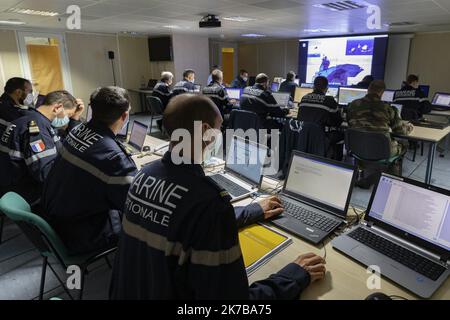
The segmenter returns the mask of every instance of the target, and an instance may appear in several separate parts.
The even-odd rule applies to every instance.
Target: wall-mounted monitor
[[[149,53],[150,61],[173,61],[172,46],[172,40],[170,36],[164,36],[166,37],[161,37],[149,38],[148,41]]]
[[[302,82],[313,83],[315,78],[319,76],[324,76],[328,78],[330,84],[345,86],[355,85],[368,75],[372,75],[377,79],[384,79],[386,54],[387,54],[388,39],[388,35],[368,35],[366,36],[357,36],[325,38],[305,39],[300,40],[299,45],[299,65],[298,76]]]

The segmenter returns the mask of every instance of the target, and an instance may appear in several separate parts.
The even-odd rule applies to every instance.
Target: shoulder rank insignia
[[[39,153],[45,150],[46,147],[44,143],[41,139],[38,140],[30,143],[30,146],[34,153]]]
[[[39,127],[38,127],[36,122],[33,120],[31,120],[28,124],[28,129],[30,134],[36,134],[40,132]]]

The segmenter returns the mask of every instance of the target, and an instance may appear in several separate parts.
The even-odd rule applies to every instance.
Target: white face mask
[[[34,97],[32,93],[29,93],[25,99],[24,100],[24,104],[25,106],[29,106],[29,107],[33,106]]]
[[[248,80],[248,78],[246,77],[242,77],[242,80],[245,82],[249,81]]]
[[[212,157],[218,155],[222,146],[222,135],[218,133],[214,135],[214,141],[210,143],[210,144],[206,146],[203,152],[203,163],[206,163],[210,161]]]

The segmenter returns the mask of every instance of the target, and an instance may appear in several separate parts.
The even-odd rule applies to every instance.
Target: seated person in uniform
[[[343,157],[343,146],[344,134],[336,129],[340,127],[343,121],[338,104],[332,96],[327,96],[326,94],[328,90],[328,78],[319,75],[314,81],[314,88],[313,92],[308,94],[303,97],[299,105],[298,117],[296,118],[300,121],[315,123],[325,130],[325,133],[333,153],[334,154],[330,157],[336,160],[341,161]]]
[[[233,105],[230,100],[225,89],[222,87],[223,81],[223,72],[217,69],[213,71],[211,75],[212,77],[212,82],[208,86],[203,88],[202,93],[210,98],[216,105],[221,113],[222,117],[231,112]]]
[[[212,77],[212,73],[216,70],[220,70],[220,66],[216,65],[214,65],[211,67],[211,71],[208,77],[207,81],[207,85],[211,84],[212,80],[213,81]]]
[[[70,132],[63,143],[61,155],[55,163],[44,186],[42,201],[45,217],[59,235],[71,254],[82,254],[116,245],[121,226],[120,215],[124,208],[125,201],[129,186],[137,170],[135,163],[116,139],[116,135],[121,131],[129,115],[130,105],[127,90],[117,87],[105,87],[96,89],[90,97],[90,105],[92,109],[92,120],[86,124],[81,124]]]
[[[167,71],[163,71],[161,74],[161,78],[159,82],[154,87],[151,95],[160,99],[162,103],[162,110],[164,110],[169,102],[169,101],[172,96],[172,91],[170,87],[172,85],[173,79],[173,75],[172,73]],[[157,122],[158,127],[162,132],[162,120],[158,119]]]
[[[296,89],[298,86],[295,80],[296,75],[295,72],[291,71],[287,74],[285,81],[281,83],[279,90],[279,92],[281,92],[290,93],[291,97],[292,102],[294,99]]]
[[[25,112],[28,108],[25,104],[25,102],[31,94],[32,90],[32,86],[30,81],[26,79],[15,77],[17,78],[12,78],[7,81],[4,88],[4,92],[0,98],[0,137],[11,122],[23,116]]]
[[[246,70],[242,69],[241,69],[238,76],[233,80],[230,86],[232,88],[241,89],[243,89],[248,86],[247,85],[249,78],[248,72]]]
[[[384,81],[380,80],[374,80],[369,87],[367,96],[362,99],[359,99],[352,102],[348,108],[347,115],[348,124],[350,128],[360,129],[380,132],[384,133],[390,137],[390,132],[392,132],[405,135],[411,133],[414,127],[409,123],[402,121],[398,113],[397,109],[382,101],[381,98],[386,88]],[[391,156],[403,155],[407,150],[407,144],[391,139]]]
[[[123,221],[123,227],[115,262],[110,290],[110,298],[117,299],[298,299],[301,292],[311,283],[325,276],[325,261],[312,253],[301,256],[268,279],[249,285],[238,238],[238,227],[229,195],[212,180],[206,176],[200,164],[217,144],[216,134],[220,134],[222,119],[217,106],[209,99],[203,96],[183,95],[172,99],[164,113],[164,125],[171,135],[176,129],[188,130],[191,139],[183,151],[179,144],[187,141],[172,141],[169,150],[161,160],[153,162],[139,172],[131,185]],[[194,132],[201,132],[201,147],[192,145],[197,141]],[[282,211],[281,204],[274,200],[271,209]],[[200,122],[197,127],[194,121]]]
[[[39,211],[35,206],[39,204],[42,190],[42,186],[48,175],[56,159],[61,146],[60,138],[56,133],[51,124],[57,116],[62,113],[76,117],[79,117],[84,107],[81,100],[77,100],[70,94],[66,91],[56,91],[48,94],[45,99],[44,103],[37,110],[32,108],[28,109],[23,116],[11,122],[10,126],[6,130],[1,138],[0,159],[0,165],[5,171],[2,175],[2,180],[3,188],[7,191],[12,191],[21,195],[33,208]],[[12,170],[5,170],[9,168]]]
[[[84,110],[84,102],[80,99],[76,99],[77,107],[76,109],[64,110],[64,112],[60,112],[55,119],[51,122],[52,127],[56,129],[57,133],[61,138],[65,138],[66,135],[76,126],[81,123],[80,117]],[[38,106],[41,107],[42,105]]]
[[[269,116],[274,117],[284,117],[289,113],[289,109],[280,107],[275,99],[269,89],[269,77],[265,74],[261,73],[256,77],[254,86],[246,87],[241,95],[240,104],[241,109],[254,112],[259,116],[262,127],[266,129],[281,129],[281,124],[272,119],[267,119]]]
[[[409,75],[404,85],[401,90],[395,92],[394,99],[394,103],[402,105],[401,119],[409,121],[412,120],[417,120],[421,118],[425,114],[430,113],[432,109],[432,105],[426,97],[424,93],[419,89],[419,80],[418,76],[414,75]]]
[[[159,98],[161,101],[163,106],[163,110],[164,110],[168,103],[172,95],[172,92],[170,86],[172,85],[173,79],[173,75],[172,73],[167,71],[163,71],[161,74],[161,78],[159,82],[154,87],[152,92],[152,96]]]
[[[188,69],[183,72],[183,80],[176,83],[173,89],[173,91],[172,95],[174,96],[185,93],[194,92],[195,90],[195,71],[191,69]]]

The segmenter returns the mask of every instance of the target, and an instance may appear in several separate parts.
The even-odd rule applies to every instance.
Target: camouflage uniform
[[[397,110],[389,105],[381,101],[380,96],[373,94],[368,94],[365,98],[353,101],[348,108],[347,115],[347,119],[348,123],[351,128],[382,132],[390,137],[390,132],[407,135],[409,132],[407,122],[401,120]],[[406,152],[408,145],[407,141],[397,141],[391,138],[391,156],[401,155]]]

